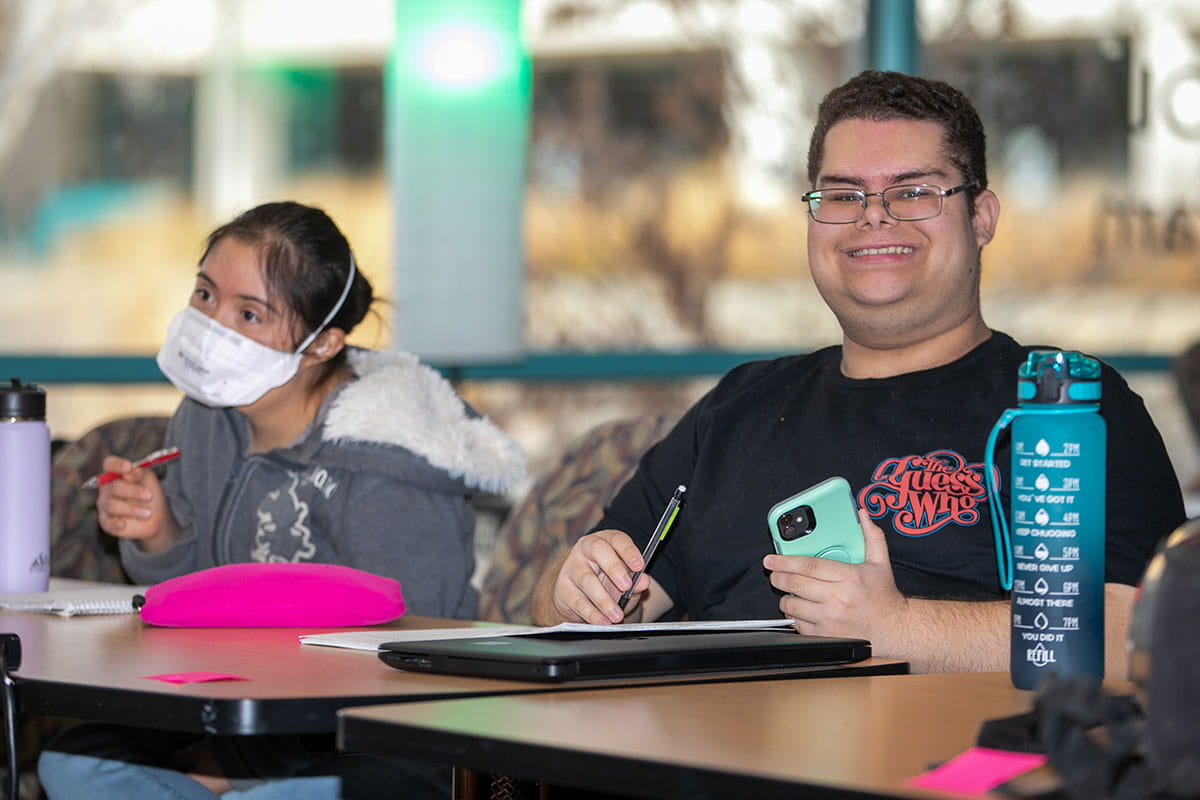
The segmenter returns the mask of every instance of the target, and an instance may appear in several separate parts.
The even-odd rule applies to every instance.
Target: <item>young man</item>
[[[844,330],[842,346],[733,369],[652,449],[606,511],[603,521],[540,579],[534,598],[535,620],[544,625],[566,620],[600,623],[687,615],[692,619],[790,617],[799,632],[867,637],[877,656],[908,660],[915,671],[1004,670],[1008,665],[1009,602],[999,584],[983,467],[987,435],[1003,410],[1015,404],[1017,371],[1029,349],[986,326],[980,311],[980,255],[996,230],[1000,203],[987,184],[984,129],[965,95],[946,84],[900,74],[869,71],[833,90],[822,103],[809,151],[809,263],[814,282]],[[1185,519],[1179,486],[1159,435],[1138,396],[1106,365],[1102,380],[1102,410],[1109,430],[1106,604],[1106,669],[1112,676],[1125,673],[1124,639],[1135,585],[1157,541]],[[857,496],[867,552],[863,564],[774,554],[765,516],[775,503],[834,474],[848,478]],[[687,484],[687,505],[649,571],[632,584],[646,540],[676,485]],[[616,601],[633,584],[635,595],[623,612]]]

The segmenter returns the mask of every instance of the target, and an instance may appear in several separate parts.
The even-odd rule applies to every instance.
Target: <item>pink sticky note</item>
[[[978,747],[973,747],[940,766],[910,780],[909,785],[925,788],[969,794],[982,794],[1013,778],[1045,763],[1045,755],[1000,750]]]
[[[181,684],[185,683],[230,680],[236,681],[249,679],[244,677],[230,674],[213,672],[199,672],[188,672],[172,673],[149,676],[142,676],[146,679],[163,681],[168,683]]]

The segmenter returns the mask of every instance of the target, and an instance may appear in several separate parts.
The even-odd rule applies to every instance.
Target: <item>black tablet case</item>
[[[485,637],[417,642],[391,642],[381,645],[379,656],[385,663],[401,669],[466,676],[541,681],[563,681],[746,670],[763,670],[852,663],[871,657],[870,643],[861,639],[801,635],[789,629],[760,629],[752,630],[666,631],[617,633],[556,633]]]

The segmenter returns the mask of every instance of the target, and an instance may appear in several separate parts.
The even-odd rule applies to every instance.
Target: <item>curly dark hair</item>
[[[986,140],[984,127],[975,108],[965,94],[948,83],[890,71],[867,70],[829,92],[819,106],[817,120],[810,142],[807,167],[810,184],[814,185],[822,167],[825,140],[829,130],[839,122],[850,119],[881,121],[901,119],[934,122],[945,128],[943,148],[946,157],[963,175],[965,181],[974,181],[976,186],[967,193],[970,200],[987,187]]]

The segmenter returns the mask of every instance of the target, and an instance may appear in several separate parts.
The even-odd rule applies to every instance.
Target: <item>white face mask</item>
[[[192,306],[185,307],[170,323],[167,336],[157,356],[157,365],[173,384],[193,400],[214,407],[244,406],[255,402],[269,391],[289,381],[298,371],[303,352],[340,310],[351,288],[355,272],[354,260],[351,255],[349,275],[339,300],[319,326],[291,353],[270,348],[220,324]]]

